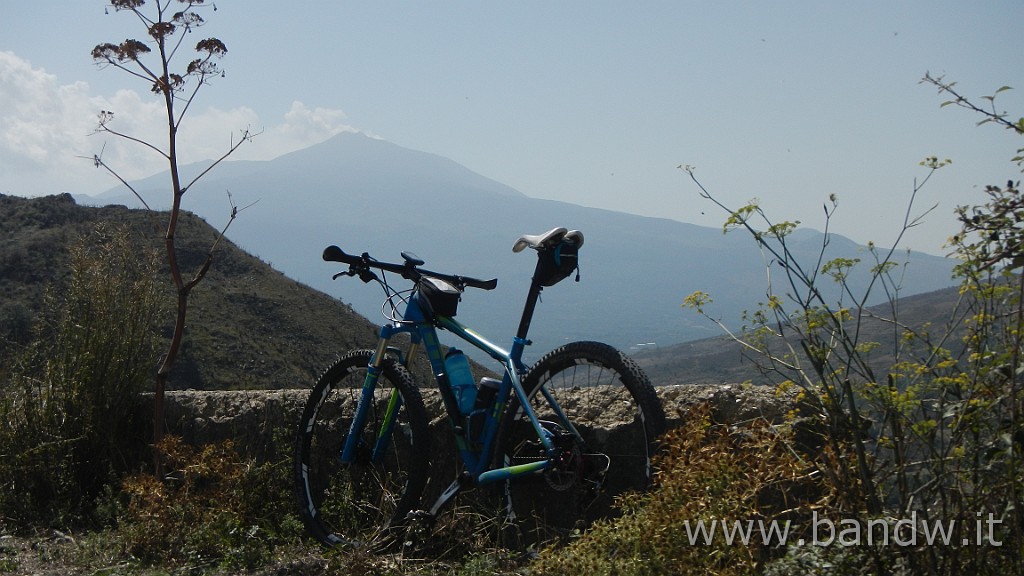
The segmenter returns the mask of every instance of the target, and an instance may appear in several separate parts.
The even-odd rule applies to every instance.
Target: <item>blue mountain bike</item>
[[[533,541],[556,538],[586,527],[596,519],[613,513],[612,499],[621,492],[647,489],[651,481],[651,458],[656,438],[666,429],[663,408],[646,375],[630,358],[608,345],[596,342],[575,342],[556,348],[530,367],[521,362],[529,328],[541,291],[578,272],[577,259],[584,235],[560,227],[542,234],[521,236],[512,251],[536,250],[538,258],[518,329],[508,352],[454,319],[462,292],[467,288],[492,290],[498,281],[428,271],[414,254],[402,252],[403,263],[380,262],[367,254],[352,255],[333,245],[324,250],[323,260],[349,265],[347,270],[334,276],[356,276],[364,282],[376,281],[384,288],[386,324],[382,324],[376,349],[351,351],[326,370],[316,383],[303,412],[295,447],[296,493],[303,520],[310,534],[327,545],[379,542],[399,533],[417,518],[433,518],[463,490],[490,490],[498,495],[502,520],[530,534]],[[461,470],[446,488],[435,487],[436,500],[427,508],[420,507],[438,452],[431,445],[428,416],[420,388],[409,368],[411,359],[425,352],[458,453]],[[499,362],[503,377],[474,380],[462,353],[439,343],[438,330],[445,330]],[[399,291],[388,283],[387,272],[413,283],[411,288]]]

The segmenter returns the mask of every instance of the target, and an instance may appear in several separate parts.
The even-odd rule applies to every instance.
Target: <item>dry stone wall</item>
[[[167,391],[165,399],[165,416],[168,430],[195,445],[231,439],[246,454],[260,458],[269,457],[283,450],[289,450],[309,390],[241,391],[190,391]],[[670,427],[680,423],[690,408],[701,403],[710,403],[716,421],[738,424],[761,417],[779,422],[791,405],[787,400],[778,398],[771,388],[731,385],[676,385],[659,387],[657,391],[662,401]],[[429,413],[435,415],[435,430],[444,434],[439,397],[433,390],[424,390],[424,399]]]

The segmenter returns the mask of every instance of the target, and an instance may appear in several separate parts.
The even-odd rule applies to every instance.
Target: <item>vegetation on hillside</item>
[[[377,329],[344,303],[284,276],[228,241],[223,241],[217,253],[217,265],[211,269],[203,286],[195,290],[182,357],[170,377],[170,389],[264,389],[309,387],[320,370],[345,350],[373,346]],[[135,253],[161,248],[156,226],[161,214],[115,206],[100,208],[77,206],[69,194],[31,199],[0,195],[0,232],[6,240],[0,247],[0,288],[6,296],[0,303],[0,356],[14,355],[30,341],[34,322],[47,308],[41,297],[47,289],[59,295],[68,290],[72,248],[79,237],[88,236],[95,227],[119,225],[129,230]],[[217,231],[192,214],[184,213],[179,224],[187,237],[179,243],[185,262],[204,257],[207,240]],[[159,318],[157,338],[165,346],[170,330],[169,319]],[[169,286],[159,282],[158,290],[166,303],[172,297]],[[159,257],[155,280],[166,276],[166,263]],[[10,366],[9,357],[0,366]],[[155,356],[149,368],[155,370]]]
[[[762,369],[757,361],[758,353],[749,349],[729,336],[718,336],[670,346],[649,347],[635,354],[634,358],[643,368],[652,381],[660,385],[689,384],[731,384],[748,382],[755,385],[772,385],[772,377]],[[947,320],[950,311],[955,309],[961,297],[959,287],[950,288],[898,298],[899,321],[917,331]],[[881,343],[869,360],[876,371],[883,372],[895,362],[892,351],[897,349],[899,336],[892,331],[890,303],[868,308],[859,324],[863,340]],[[798,338],[791,334],[783,334],[786,347],[793,347],[806,363],[806,357],[799,348]],[[955,338],[949,341],[950,346],[960,345],[960,341]]]

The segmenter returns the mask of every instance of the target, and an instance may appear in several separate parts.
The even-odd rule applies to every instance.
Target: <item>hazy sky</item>
[[[958,204],[983,202],[982,186],[1021,176],[1010,160],[1024,140],[994,126],[974,126],[979,117],[955,107],[939,108],[943,98],[918,81],[927,71],[957,81],[963,93],[979,100],[1005,84],[1018,89],[999,94],[997,108],[1024,117],[1024,1],[760,1],[756,2],[622,1],[320,1],[219,0],[194,40],[216,35],[228,46],[224,76],[202,91],[181,137],[189,161],[219,155],[241,128],[264,131],[238,158],[265,159],[321,141],[342,130],[357,130],[407,147],[442,155],[532,196],[713,226],[723,223],[725,216],[701,198],[678,164],[695,165],[702,182],[724,201],[737,207],[756,196],[773,216],[822,229],[821,204],[834,192],[841,204],[832,229],[859,241],[892,242],[916,179],[926,175],[917,162],[930,154],[954,160],[920,193],[919,207],[940,206],[907,240],[912,248],[937,253],[956,226],[951,211]],[[103,150],[105,160],[131,179],[160,170],[158,158],[105,136],[90,136],[98,110],[113,110],[118,128],[145,136],[161,128],[159,104],[144,84],[114,69],[97,70],[89,55],[95,44],[145,36],[131,14],[104,11],[103,0],[39,0],[7,3],[0,28],[0,192],[34,195],[62,192],[97,193],[116,183],[83,158]]]

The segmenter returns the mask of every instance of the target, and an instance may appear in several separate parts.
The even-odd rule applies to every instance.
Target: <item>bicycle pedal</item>
[[[413,510],[407,513],[406,518],[409,521],[432,521],[436,519],[435,515],[426,510]]]

